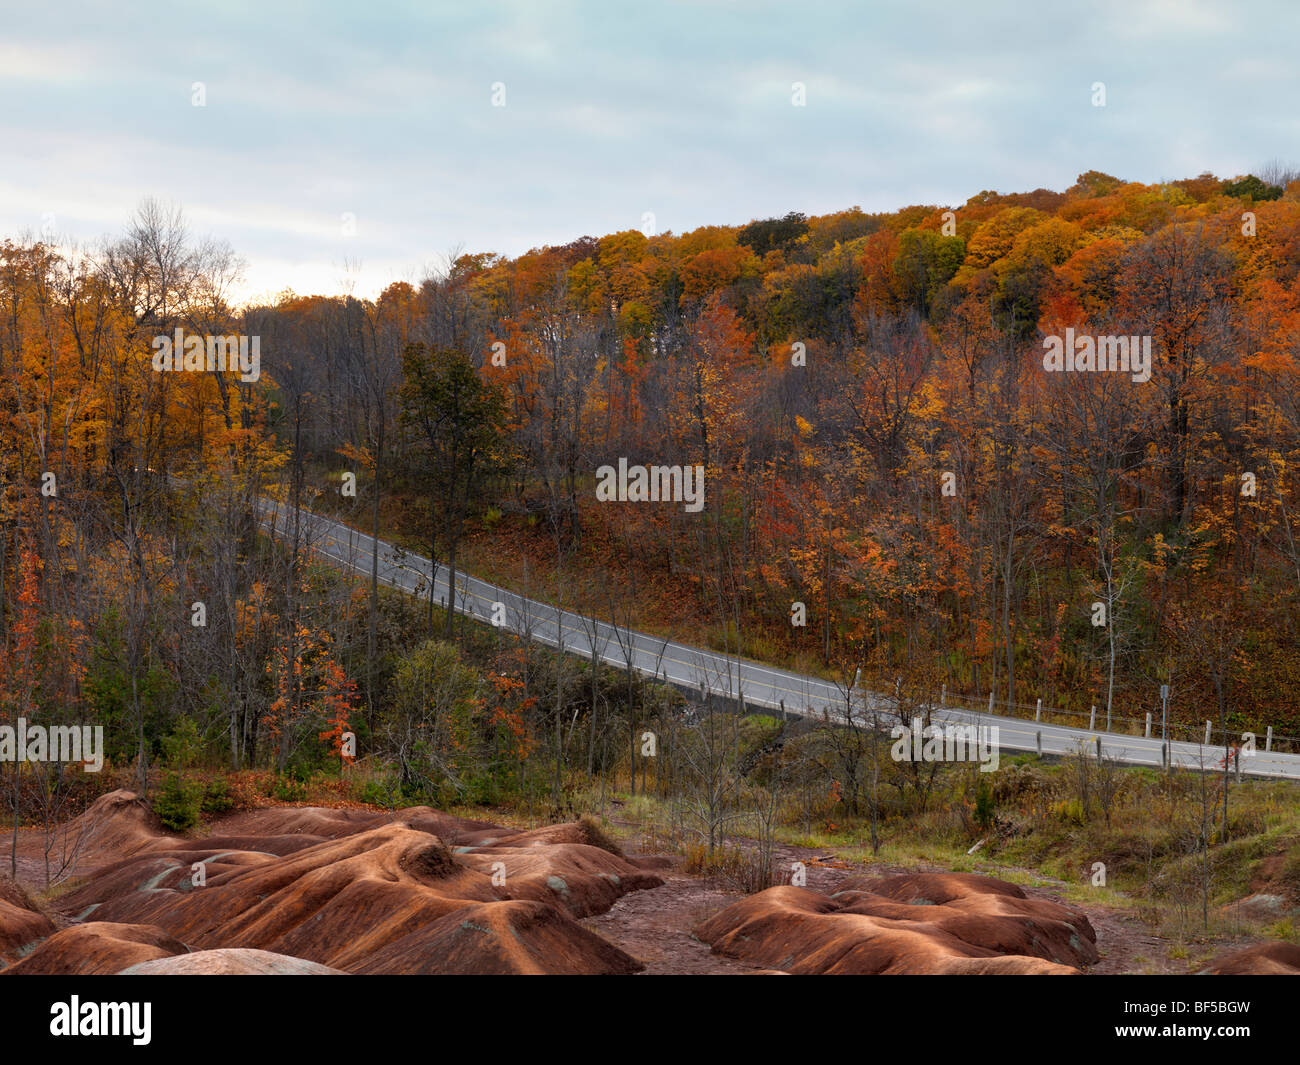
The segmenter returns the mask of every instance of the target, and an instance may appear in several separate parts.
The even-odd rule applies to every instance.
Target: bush
[[[275,777],[270,784],[269,795],[278,801],[285,802],[297,802],[304,801],[307,796],[307,788],[305,783],[290,776]]]
[[[163,787],[152,807],[166,829],[174,831],[184,831],[196,824],[199,818],[201,787],[198,783],[183,780],[178,772],[171,772],[165,777]]]
[[[975,800],[974,817],[975,824],[982,829],[987,829],[992,825],[996,806],[991,786],[986,776],[981,775],[978,786]]]
[[[357,800],[367,804],[389,808],[395,808],[401,804],[401,792],[395,780],[385,777],[372,777],[364,782],[357,792]]]
[[[314,773],[313,767],[303,758],[295,757],[289,761],[284,771],[284,777],[288,780],[301,785],[309,783]]]
[[[1053,815],[1059,820],[1068,823],[1081,825],[1085,823],[1085,818],[1082,805],[1078,799],[1073,798],[1055,803],[1052,808]]]
[[[183,770],[195,764],[202,750],[202,745],[197,725],[192,718],[184,717],[178,721],[169,735],[162,740],[165,760],[172,763],[177,770]]]
[[[764,861],[760,848],[749,848],[718,846],[710,853],[705,843],[691,843],[686,846],[684,868],[687,872],[695,873],[720,880],[747,894],[751,894],[762,891],[776,883],[778,878],[771,864]]]
[[[232,810],[236,804],[232,791],[228,783],[223,778],[218,778],[209,782],[203,792],[200,808],[203,814],[218,815]]]

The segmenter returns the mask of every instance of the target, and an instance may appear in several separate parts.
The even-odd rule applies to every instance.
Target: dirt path
[[[693,928],[745,895],[713,879],[682,872],[680,858],[671,858],[672,867],[655,870],[666,883],[661,887],[624,896],[607,913],[585,919],[582,923],[645,964],[643,975],[717,975],[755,973],[759,967],[712,953],[710,946],[693,937]],[[879,865],[867,867],[817,860],[829,857],[826,852],[798,848],[780,847],[775,854],[778,867],[789,871],[796,860],[805,863],[808,888],[832,893],[841,882],[857,875],[889,875],[903,870]],[[647,857],[629,849],[629,857]]]
[[[666,883],[661,887],[624,896],[606,913],[586,919],[581,923],[645,964],[644,975],[718,975],[751,973],[756,967],[711,953],[710,947],[692,936],[692,928],[742,896],[737,892],[726,891],[700,878],[682,873],[675,868],[657,871]]]

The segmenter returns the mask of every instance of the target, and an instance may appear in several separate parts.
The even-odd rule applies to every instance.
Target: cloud
[[[916,202],[960,203],[981,189],[1063,188],[1091,167],[1146,181],[1212,170],[1233,174],[1285,153],[1297,134],[1291,109],[1300,81],[1290,54],[1298,19],[1290,5],[1261,1],[1228,8],[1194,0],[1102,0],[1085,11],[1030,9],[1008,1],[969,7],[925,0],[910,4],[673,2],[637,8],[591,2],[357,6],[340,2],[307,8],[236,2],[206,8],[138,7],[106,21],[98,4],[75,1],[56,12],[36,5],[14,12],[0,48],[0,132],[7,150],[0,180],[0,233],[37,228],[46,214],[83,241],[121,228],[139,198],[150,195],[184,204],[194,230],[227,240],[249,264],[249,287],[336,291],[343,259],[362,261],[356,290],[369,295],[455,245],[506,253],[640,225],[641,212],[654,210],[661,230],[746,221],[792,210],[889,209]],[[1091,106],[1091,84],[1107,82],[1107,107]],[[807,85],[807,107],[791,106],[793,81]],[[207,85],[207,107],[189,103],[195,80]],[[492,107],[491,85],[506,84],[507,107]],[[355,237],[340,232],[345,211],[358,219]]]

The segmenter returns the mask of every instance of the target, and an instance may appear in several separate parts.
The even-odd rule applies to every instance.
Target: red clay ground
[[[645,963],[644,975],[735,974],[764,971],[763,965],[717,955],[694,934],[697,927],[724,908],[746,897],[742,892],[719,881],[682,872],[680,858],[672,857],[669,865],[656,870],[665,883],[661,889],[625,896],[606,913],[583,923]],[[1083,970],[1088,974],[1166,973],[1187,974],[1204,968],[1191,959],[1169,957],[1169,942],[1154,933],[1136,913],[1098,906],[1066,902],[1064,892],[1047,887],[1025,887],[1029,898],[1061,903],[1088,918],[1097,935],[1098,961]],[[884,863],[860,866],[834,859],[824,850],[784,846],[776,849],[777,866],[788,870],[796,860],[805,864],[808,888],[832,895],[850,880],[866,875],[885,877],[917,871]],[[1244,936],[1219,945],[1216,962],[1239,950],[1257,945],[1258,940]],[[636,854],[646,839],[627,844],[627,853]],[[625,828],[636,829],[632,822],[615,822]]]
[[[627,974],[641,968],[638,961],[579,923],[580,918],[603,912],[620,896],[659,886],[658,876],[623,857],[593,823],[584,821],[522,830],[449,816],[421,806],[390,813],[367,810],[280,807],[225,818],[202,838],[188,839],[164,832],[142,799],[121,790],[103,796],[70,827],[81,843],[80,867],[97,867],[55,900],[56,914],[77,924],[54,933],[19,892],[0,915],[0,940],[19,940],[7,951],[8,973],[116,973],[132,966],[202,950],[242,949],[356,973],[552,973]],[[260,956],[254,965],[281,969],[291,964]]]
[[[945,971],[1053,971],[1080,966],[1087,972],[1293,971],[1293,955],[1258,949],[1248,937],[1227,945],[1211,963],[1169,958],[1168,945],[1130,913],[1063,902],[1059,890],[977,886],[976,897],[947,906],[912,906],[911,888],[881,885],[880,878],[915,872],[876,864],[852,865],[804,848],[779,848],[778,867],[806,864],[807,891],[789,888],[750,898],[716,880],[684,873],[678,858],[622,852],[584,822],[525,830],[449,816],[423,807],[387,813],[364,809],[272,807],[226,817],[194,840],[163,832],[146,806],[127,792],[101,798],[62,840],[76,879],[49,904],[0,881],[0,968],[12,972],[118,972],[140,964],[166,972],[563,972],[677,974],[740,974],[775,970],[836,971],[834,964],[874,971]],[[20,840],[20,870],[29,886],[44,882],[43,836],[26,830]],[[208,885],[197,889],[190,882],[194,862],[204,862]],[[747,945],[756,929],[768,937],[766,948]],[[507,869],[506,886],[493,884],[492,872]]]

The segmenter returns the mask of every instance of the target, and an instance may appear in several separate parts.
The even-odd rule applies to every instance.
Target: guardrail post
[[[990,691],[988,703],[988,711],[991,715],[994,708],[994,692]]]
[[[1152,715],[1149,711],[1146,715],[1145,724],[1145,738],[1150,738],[1151,733]]]
[[[1266,752],[1271,751],[1272,734],[1273,732],[1272,726],[1268,726],[1266,732],[1266,744],[1265,748]]]
[[[1096,708],[1095,703],[1091,708],[1089,723],[1089,730],[1092,731],[1095,729]]]
[[[940,703],[941,707],[946,706],[946,683],[943,683],[941,690],[941,696]]]
[[[1206,723],[1204,744],[1209,746],[1211,739],[1212,722],[1208,719]]]
[[[1169,744],[1166,742],[1162,744],[1162,765],[1166,768],[1168,768],[1170,763],[1169,750]]]
[[[1101,736],[1095,737],[1096,753],[1097,760],[1100,762],[1102,758],[1102,745]]]
[[[1041,696],[1037,701],[1035,715],[1035,720],[1036,722],[1040,721],[1041,716],[1042,702]]]
[[[1040,758],[1042,755],[1042,733],[1040,729],[1036,733],[1037,753]]]

